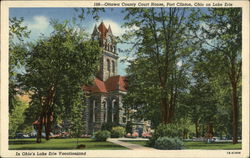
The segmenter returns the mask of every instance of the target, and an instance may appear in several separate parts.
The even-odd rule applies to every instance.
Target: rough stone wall
[[[117,64],[118,66],[117,62],[118,56],[114,54],[109,52],[105,52],[103,56],[103,62],[102,60],[103,65],[102,63],[103,66],[101,66],[103,73],[102,71],[103,79],[102,77],[103,81],[105,81],[110,77],[117,75]],[[109,60],[110,68],[108,72],[108,64],[107,60]],[[113,61],[115,65],[115,69],[113,73],[113,70]]]
[[[85,113],[88,121],[86,124],[86,126],[88,134],[92,134],[96,131],[101,130],[102,125],[106,123],[111,123],[115,125],[116,126],[120,125],[124,125],[124,124],[123,120],[124,110],[122,106],[122,95],[117,92],[112,92],[107,95],[94,95],[89,97],[88,100],[87,112]],[[107,106],[107,122],[105,122],[104,115],[105,111],[103,102],[106,102]],[[95,122],[93,122],[93,100],[95,100]],[[113,123],[112,120],[112,116],[113,114]],[[113,105],[113,109],[112,108],[112,103]],[[112,113],[112,109],[113,111],[113,113]]]

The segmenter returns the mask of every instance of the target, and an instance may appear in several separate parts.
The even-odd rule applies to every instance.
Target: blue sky
[[[74,8],[10,8],[10,17],[24,17],[24,25],[28,26],[28,29],[31,30],[31,33],[29,41],[35,41],[42,34],[48,36],[53,30],[49,23],[50,19],[57,19],[61,21],[67,20],[71,20],[73,17],[77,17],[78,13],[76,12]],[[86,15],[85,19],[82,23],[82,25],[90,35],[91,34],[96,23],[98,26],[102,20],[108,28],[109,24],[115,36],[120,36],[125,33],[125,29],[121,27],[124,21],[123,19],[125,14],[120,12],[125,8],[113,8],[111,9],[106,7],[105,12],[100,12],[100,18],[98,22],[94,20],[91,15]],[[126,75],[125,69],[128,65],[128,62],[122,62],[120,61],[126,58],[129,59],[133,59],[133,52],[130,52],[130,54],[118,52],[119,54],[118,70],[118,74],[122,75]],[[128,49],[132,45],[118,44],[118,49]],[[207,8],[201,8],[202,12],[207,12]]]
[[[68,20],[72,19],[73,17],[77,17],[78,13],[72,8],[10,8],[10,18],[13,17],[18,17],[16,18],[23,17],[24,19],[24,25],[26,25],[31,32],[30,39],[27,40],[31,41],[35,41],[42,33],[46,36],[48,36],[52,31],[53,30],[49,23],[50,19],[57,19],[61,21]],[[124,14],[121,13],[121,8],[116,8],[111,11],[111,9],[106,9],[106,11],[100,13],[100,17],[99,21],[97,21],[93,20],[92,16],[86,16],[86,18],[82,23],[83,26],[89,34],[91,34],[93,30],[95,24],[99,25],[102,20],[107,27],[110,25],[114,35],[117,36],[121,36],[125,31],[121,26],[123,23],[123,18]],[[118,52],[119,54],[118,73],[121,75],[126,75],[125,70],[126,66],[127,68],[128,63],[124,63],[120,61],[128,55]],[[122,49],[126,49],[127,46],[123,44],[118,44],[118,48]]]

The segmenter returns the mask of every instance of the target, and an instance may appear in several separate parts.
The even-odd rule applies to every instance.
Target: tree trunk
[[[213,136],[213,126],[210,122],[207,126],[207,138],[212,138]]]
[[[42,114],[39,119],[38,124],[37,138],[36,141],[37,143],[41,143],[42,130],[43,126],[43,114]]]
[[[197,139],[199,137],[198,124],[198,120],[196,120],[195,122],[195,126],[196,136]]]
[[[232,89],[233,87],[232,94],[233,92],[232,96],[233,94],[232,99],[232,111],[233,119],[232,126],[233,140],[233,144],[239,143],[238,142],[238,133],[237,135],[238,127],[238,102],[237,89],[237,85],[236,83],[232,83]]]
[[[51,139],[49,138],[51,130],[51,120],[53,108],[53,102],[55,94],[55,86],[52,85],[50,89],[48,97],[46,99],[46,108],[47,106],[45,115],[46,117],[45,132],[46,134],[46,140],[47,140]]]
[[[51,139],[49,138],[50,132],[50,124],[51,124],[50,120],[50,116],[49,113],[46,117],[45,131],[46,135],[46,140],[47,140]]]
[[[169,106],[167,102],[167,98],[162,98],[161,100],[162,114],[162,118],[164,123],[166,124],[170,123],[169,112]]]

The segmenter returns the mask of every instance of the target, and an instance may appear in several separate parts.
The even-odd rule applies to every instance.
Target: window
[[[110,36],[107,37],[107,42],[110,43],[112,43],[112,37]]]
[[[105,101],[103,102],[104,114],[104,119],[103,117],[104,122],[107,122],[108,112],[107,102]]]
[[[110,61],[111,60],[107,59],[107,70],[110,71]]]
[[[111,121],[114,122],[115,108],[115,104],[116,100],[114,100],[112,101],[111,112]]]
[[[112,61],[112,72],[115,73],[115,63],[116,62]]]
[[[109,51],[113,52],[112,51],[112,45],[110,45]]]

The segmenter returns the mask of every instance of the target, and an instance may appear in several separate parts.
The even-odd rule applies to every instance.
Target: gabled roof
[[[101,37],[106,37],[106,32],[107,34],[108,30],[102,21],[101,23],[98,27],[98,29],[101,33]]]
[[[109,78],[105,81],[105,85],[107,89],[107,91],[115,91],[113,90],[127,91],[126,88],[125,77],[123,76],[117,75],[119,76],[113,76]]]
[[[94,93],[105,93],[117,90],[124,91],[126,92],[127,91],[126,88],[127,84],[125,80],[126,78],[123,76],[117,75],[119,76],[113,76],[109,78],[104,82],[97,78],[94,79],[93,84],[92,86],[84,86],[83,89],[84,90]]]
[[[87,91],[90,91],[94,93],[99,92],[106,93],[107,92],[106,87],[104,83],[104,82],[97,78],[95,78],[93,82],[93,85],[91,86],[84,86],[84,88],[83,89]]]

